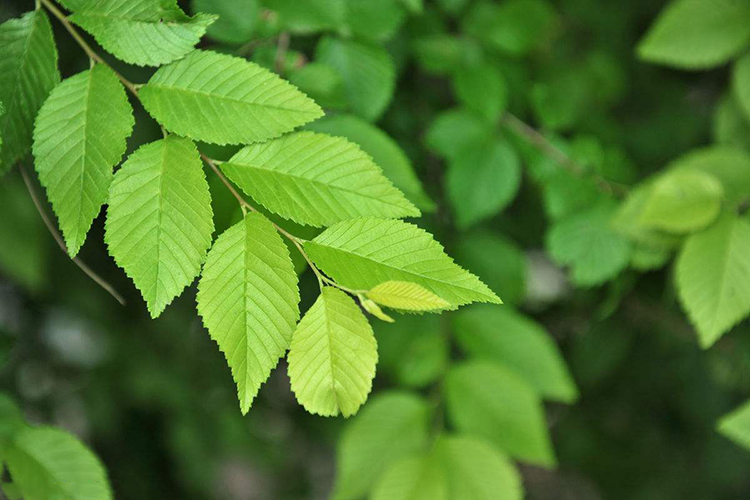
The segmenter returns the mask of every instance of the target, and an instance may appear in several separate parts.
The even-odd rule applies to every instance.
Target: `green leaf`
[[[494,138],[481,143],[468,145],[456,158],[450,162],[446,180],[447,184],[448,197],[453,207],[459,227],[466,228],[500,212],[513,200],[520,186],[520,161],[516,153],[509,143],[501,139]]]
[[[29,427],[17,434],[12,441],[4,450],[4,459],[7,464],[15,484],[21,492],[25,500],[48,500],[55,498],[74,500],[107,500],[113,498],[105,470],[94,454],[72,435],[56,429],[45,427],[33,428]]]
[[[278,21],[281,28],[299,34],[309,34],[326,30],[333,30],[343,25],[346,14],[346,0],[309,0],[302,2],[298,0],[264,0],[263,5],[278,14]]]
[[[387,107],[393,95],[396,77],[394,64],[386,50],[376,44],[326,37],[321,39],[317,47],[315,57],[316,61],[326,64],[335,69],[341,76],[348,101],[351,108],[356,114],[369,121],[375,121]]]
[[[712,134],[714,142],[720,145],[737,148],[750,149],[750,94],[747,98],[748,105],[743,107],[736,95],[743,91],[736,88],[738,83],[735,83],[735,92],[730,91],[718,102],[713,115],[713,127]],[[734,81],[737,82],[737,76],[738,66],[735,65]]]
[[[110,253],[139,289],[153,318],[159,316],[166,306],[190,284],[198,274],[212,240],[213,227],[213,215],[209,190],[197,149],[190,139],[170,136],[164,139],[142,146],[131,155],[115,175],[110,191],[105,230],[105,239]]]
[[[142,103],[149,113],[169,130],[194,139],[217,144],[234,144],[260,142],[276,137],[323,115],[322,110],[311,100],[286,81],[255,64],[233,56],[207,51],[194,51],[184,58],[158,70],[139,92]]]
[[[643,224],[642,214],[650,197],[653,186],[653,180],[646,180],[633,188],[617,209],[612,219],[612,226],[617,232],[626,236],[639,245],[654,248],[672,248],[677,246],[681,240],[679,236],[648,227]]]
[[[422,184],[417,176],[409,159],[397,143],[383,131],[371,124],[353,115],[336,115],[325,117],[308,125],[307,129],[336,136],[342,136],[359,145],[361,149],[372,157],[376,164],[382,168],[384,174],[399,189],[403,192],[410,201],[423,211],[432,211],[435,207],[434,203],[423,190]]]
[[[524,496],[521,476],[511,462],[488,443],[482,440],[466,436],[444,436],[437,441],[433,454],[441,469],[443,476],[447,482],[449,492],[447,496],[450,500],[521,500]]]
[[[707,2],[703,0],[673,0],[670,4],[664,9],[639,44],[637,49],[639,57],[648,61],[686,69],[704,69],[720,65],[728,61],[750,44],[750,5],[744,0],[727,0],[719,2]]]
[[[611,221],[616,207],[609,203],[600,203],[587,210],[570,216],[555,223],[548,232],[546,242],[549,253],[558,264],[571,266],[571,279],[576,285],[586,287],[600,284],[614,277],[628,265],[631,249],[628,240],[614,230]]]
[[[732,84],[735,96],[745,114],[745,126],[750,118],[750,52],[735,62],[733,69],[733,77]],[[750,15],[747,17],[750,19]]]
[[[687,313],[698,332],[700,344],[705,348],[709,347],[722,335],[750,313],[750,227],[750,222],[731,214],[724,214],[711,226],[705,230],[690,236],[683,246],[676,263],[676,281],[680,299]]]
[[[717,430],[722,434],[734,442],[743,447],[750,450],[750,401],[747,401],[739,407],[722,417],[717,424]]]
[[[90,33],[103,48],[127,63],[142,66],[158,66],[176,60],[191,52],[211,24],[216,20],[218,16],[207,14],[198,14],[192,17],[187,16],[177,5],[176,0],[132,0],[125,2],[118,0],[93,0],[88,2],[69,17],[71,21]]]
[[[484,302],[501,303],[500,299],[475,276],[454,263],[452,259],[444,253],[442,246],[434,240],[430,234],[414,225],[402,221],[371,218],[364,218],[342,222],[326,230],[311,241],[305,242],[305,247],[315,263],[326,273],[342,285],[354,289],[367,290],[387,280],[415,282],[447,301],[454,307],[474,302]]]
[[[406,19],[406,13],[400,4],[401,0],[379,0],[375,3],[371,0],[346,0],[346,14],[345,18],[348,29],[357,37],[378,41],[385,41],[393,37]]]
[[[386,468],[396,460],[420,450],[427,445],[429,408],[421,398],[406,392],[385,392],[377,395],[367,405],[346,427],[337,446],[337,473],[332,498],[336,500],[353,500],[361,498],[369,491]]]
[[[273,212],[300,223],[316,226],[330,225],[340,221],[368,215],[390,218],[419,216],[420,212],[383,176],[382,172],[369,156],[352,143],[342,138],[304,131],[286,135],[264,143],[246,146],[221,167],[225,174],[251,197]]]
[[[514,56],[523,56],[547,40],[555,24],[556,15],[551,5],[546,0],[507,0],[503,2],[491,2],[486,0],[476,3],[464,18],[462,25],[465,32],[478,38],[490,46]]]
[[[478,64],[464,67],[455,72],[453,79],[453,87],[458,101],[468,108],[491,122],[496,122],[506,107],[508,98],[505,83],[501,74],[497,68],[484,61]]]
[[[0,176],[8,171],[16,161],[27,154],[31,150],[34,118],[48,94],[60,81],[57,65],[57,53],[49,21],[44,11],[40,9],[28,13],[17,19],[11,19],[0,25],[0,100],[5,108],[5,112],[0,118],[0,135],[4,143],[0,150]]]
[[[317,103],[322,107],[328,109],[346,109],[347,105],[343,82],[339,73],[334,69],[327,65],[320,63],[312,62],[294,70],[289,76],[289,82],[296,86],[303,92],[311,97]],[[319,124],[319,121],[314,121],[311,125]],[[325,130],[315,130],[321,132],[325,132]],[[343,135],[341,134],[331,133],[334,135]]]
[[[690,170],[677,170],[661,176],[655,181],[651,189],[650,194],[641,214],[641,223],[648,227],[678,233],[695,231],[705,227],[716,219],[720,212],[723,193],[723,188],[720,182],[713,176],[705,172]]]
[[[416,311],[426,311],[443,309],[449,307],[449,303],[423,287],[415,283],[400,281],[387,281],[377,285],[367,292],[366,296],[377,303],[384,306],[396,309]]]
[[[387,374],[396,382],[402,386],[419,388],[427,386],[439,378],[444,372],[449,360],[448,343],[441,324],[441,317],[434,315],[411,315],[401,315],[395,323],[378,323],[374,325],[376,338],[378,342],[378,373]]]
[[[452,74],[462,64],[481,60],[481,49],[475,40],[442,33],[443,34],[433,34],[417,38],[411,44],[414,55],[419,65],[425,72],[440,75]]]
[[[528,265],[528,260],[524,252],[511,241],[506,239],[498,233],[482,230],[462,235],[455,250],[457,263],[476,272],[490,288],[503,298],[506,303],[521,303],[526,296]]]
[[[366,310],[365,311],[379,319],[388,323],[394,323],[395,321],[392,317],[386,314],[380,307],[377,303],[372,300],[365,298],[360,295],[359,297],[362,308]]]
[[[522,461],[548,468],[554,467],[556,461],[552,449],[544,416],[542,403],[532,387],[512,371],[498,364],[485,361],[474,361],[456,365],[450,369],[445,379],[448,413],[453,423],[459,431],[488,440],[500,450]]]
[[[245,218],[218,237],[208,255],[199,284],[197,298],[198,310],[209,333],[224,353],[237,385],[241,411],[246,414],[260,386],[289,347],[294,329],[299,316],[297,279],[288,249],[268,219],[257,213],[249,213]]]
[[[253,36],[259,19],[260,5],[259,0],[192,0],[192,12],[203,12],[218,15],[214,23],[208,26],[207,35],[218,41],[230,44],[239,45],[249,42]]]
[[[533,387],[541,397],[566,403],[574,403],[578,396],[578,391],[555,342],[549,333],[540,325],[529,318],[507,307],[498,307],[487,305],[478,305],[460,311],[452,316],[455,335],[459,345],[468,354],[477,358],[496,362],[513,371]]]
[[[448,487],[444,473],[436,462],[435,458],[431,454],[425,455],[420,454],[413,456],[405,457],[393,463],[382,475],[373,489],[369,500],[449,500]]]
[[[341,414],[346,417],[353,415],[366,400],[371,388],[377,360],[377,345],[370,325],[353,299],[340,290],[324,286],[318,299],[303,317],[294,333],[288,357],[291,387],[299,402],[307,411],[324,416],[335,416]]]
[[[458,108],[441,113],[430,125],[425,137],[425,143],[429,149],[449,160],[460,160],[463,152],[469,150],[473,145],[489,143],[494,135],[493,127],[475,113],[464,109]]]
[[[119,163],[126,149],[126,139],[130,136],[134,123],[131,107],[121,83],[112,71],[105,65],[97,64],[93,68],[66,79],[52,91],[40,110],[36,120],[33,148],[36,169],[59,222],[70,256],[74,257],[84,243],[88,231],[107,199],[115,165]]]

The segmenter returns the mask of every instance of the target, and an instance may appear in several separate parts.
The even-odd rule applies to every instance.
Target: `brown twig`
[[[283,32],[279,34],[277,42],[277,49],[275,57],[274,65],[277,73],[281,74],[283,72],[286,55],[289,47],[290,41],[290,36],[288,32]]]
[[[617,195],[624,195],[627,191],[627,187],[621,184],[609,181],[600,175],[592,172],[588,172],[584,167],[575,161],[538,131],[521,120],[511,113],[505,113],[501,119],[501,123],[506,127],[525,139],[532,145],[559,165],[567,170],[576,177],[582,177],[587,176],[592,179],[598,189],[608,194]]]
[[[49,217],[45,210],[23,165],[19,164],[19,168],[20,172],[34,204],[48,230],[63,252],[68,256],[68,249],[62,237]],[[89,277],[118,301],[123,307],[126,303],[125,300],[111,285],[96,273],[78,257],[72,257],[71,260]]]

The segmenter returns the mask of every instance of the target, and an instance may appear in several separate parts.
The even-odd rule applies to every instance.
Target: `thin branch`
[[[137,97],[137,86],[131,82],[115,70],[97,54],[72,25],[65,14],[61,11],[49,0],[40,0],[44,7],[58,19],[78,44],[91,59],[110,68],[130,92]]]
[[[288,32],[283,32],[279,34],[277,42],[277,48],[276,52],[274,65],[277,73],[281,74],[283,72],[286,55],[289,47],[290,41],[290,36]]]
[[[19,169],[23,179],[36,208],[40,215],[44,223],[62,251],[68,256],[68,250],[63,239],[54,224],[50,219],[45,210],[23,165],[19,164]],[[78,257],[73,257],[71,260],[88,276],[102,288],[108,292],[113,297],[123,306],[126,304],[125,299],[106,281],[96,273]]]
[[[627,187],[621,184],[609,181],[600,175],[589,172],[583,166],[576,162],[538,131],[521,120],[511,113],[505,113],[501,119],[503,125],[525,139],[536,148],[555,162],[567,170],[576,177],[583,177],[588,176],[593,180],[598,189],[608,194],[624,195],[627,191]]]

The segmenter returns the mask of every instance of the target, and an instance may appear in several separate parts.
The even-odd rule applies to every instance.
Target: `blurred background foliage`
[[[319,102],[330,115],[309,128],[351,138],[371,154],[388,175],[426,214],[421,221],[460,263],[482,277],[508,305],[497,308],[474,306],[443,316],[398,316],[396,324],[375,323],[380,359],[371,399],[353,420],[312,417],[295,403],[284,368],[274,371],[246,417],[240,416],[230,372],[195,314],[194,286],[152,322],[135,288],[107,255],[100,219],[79,256],[127,297],[124,308],[85,277],[56,246],[40,219],[16,170],[0,183],[0,382],[17,400],[30,420],[59,426],[81,436],[103,460],[118,498],[243,499],[328,498],[335,482],[343,499],[338,453],[347,453],[343,436],[367,412],[406,391],[425,397],[436,429],[466,428],[483,413],[481,392],[496,374],[487,366],[498,359],[524,377],[543,405],[554,451],[527,460],[514,449],[528,499],[733,499],[750,497],[750,455],[715,432],[715,421],[750,394],[750,334],[745,323],[704,352],[676,300],[668,254],[632,248],[602,222],[614,209],[596,178],[611,186],[635,184],[690,149],[716,142],[746,149],[750,146],[750,124],[731,93],[727,68],[688,73],[639,62],[634,48],[666,2],[650,0],[607,2],[592,0],[198,0],[180,3],[187,12],[206,11],[222,15],[201,46],[240,55],[279,72]],[[566,248],[565,231],[599,231],[605,240],[606,262],[581,262],[579,249]],[[57,23],[53,23],[64,77],[86,68],[89,63]],[[212,185],[218,234],[240,216],[234,201],[217,185]],[[141,107],[135,107],[137,126],[128,151],[160,134]],[[29,0],[9,0],[0,4],[0,20],[33,8]],[[133,81],[147,81],[149,70],[124,66],[109,56],[107,60]],[[524,122],[541,131],[564,156],[540,147]],[[315,280],[301,262],[303,300],[314,296]],[[233,150],[213,147],[211,157],[227,158]],[[578,223],[568,216],[586,214]]]

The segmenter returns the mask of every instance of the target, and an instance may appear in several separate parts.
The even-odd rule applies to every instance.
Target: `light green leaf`
[[[225,174],[251,197],[273,212],[300,223],[316,226],[330,225],[340,221],[368,215],[392,218],[421,215],[419,211],[383,176],[382,172],[367,154],[360,150],[358,146],[342,138],[304,131],[291,134],[264,143],[246,146],[221,167]]]
[[[676,281],[680,299],[693,324],[697,329],[701,346],[707,349],[722,335],[750,313],[750,222],[731,214],[724,214],[711,226],[703,231],[690,236],[683,246],[676,263]]]
[[[323,115],[322,110],[311,100],[286,81],[257,65],[240,58],[208,51],[194,51],[184,58],[158,70],[139,92],[141,100],[149,113],[169,130],[196,140],[220,144],[234,144],[258,142],[274,138]]]
[[[571,279],[576,285],[586,287],[600,284],[615,276],[628,265],[631,249],[628,240],[613,229],[611,222],[615,207],[609,203],[601,203],[587,210],[570,216],[555,223],[548,232],[546,242],[549,253],[558,264],[571,266]]]
[[[724,195],[724,201],[734,208],[746,202],[747,194],[750,189],[750,154],[740,149],[721,146],[715,146],[692,151],[674,161],[668,166],[668,170],[694,170],[710,174],[720,181],[723,187]]]
[[[143,296],[152,317],[158,317],[166,306],[198,275],[211,243],[214,226],[210,195],[197,148],[189,139],[169,135],[166,139],[143,145],[131,155],[115,175],[110,191],[105,230],[105,239],[111,255],[133,281]]]
[[[126,149],[126,139],[131,133],[134,123],[132,111],[123,87],[113,72],[106,66],[97,63],[93,68],[66,79],[52,91],[40,110],[36,120],[33,148],[36,169],[57,217],[70,255],[74,257],[84,243],[88,230],[108,197],[108,192],[113,176],[113,168],[121,159]]]
[[[526,295],[528,260],[523,250],[497,232],[484,230],[461,235],[456,250],[456,262],[466,268],[471,269],[485,281],[491,289],[501,296],[506,303],[517,303],[522,302]]]
[[[257,213],[251,213],[218,237],[208,255],[199,284],[197,298],[198,310],[209,333],[224,353],[237,386],[241,410],[246,415],[259,388],[288,348],[299,316],[297,279],[288,249],[268,219]]]
[[[0,176],[8,171],[18,159],[26,155],[31,149],[34,118],[48,94],[60,81],[57,65],[57,53],[49,21],[44,11],[40,9],[28,13],[17,19],[11,19],[0,25],[0,101],[4,104],[5,112],[0,118],[0,135],[4,143],[0,150]]]
[[[425,136],[425,143],[429,149],[450,160],[460,160],[462,154],[474,145],[489,143],[495,135],[494,128],[474,112],[459,108],[441,113],[430,125]]]
[[[524,496],[521,476],[511,462],[488,443],[482,440],[466,436],[446,436],[439,439],[434,449],[433,454],[448,485],[448,499],[453,500],[521,500]]]
[[[377,303],[391,308],[404,310],[419,311],[427,311],[444,309],[451,306],[448,302],[421,286],[415,283],[400,281],[387,281],[377,285],[367,292],[366,296]]]
[[[734,442],[750,451],[750,401],[748,401],[722,417],[717,424],[717,430],[722,434]]]
[[[653,186],[653,180],[647,180],[632,188],[625,199],[616,210],[612,219],[612,226],[617,232],[626,236],[639,245],[654,248],[672,248],[678,246],[681,241],[681,237],[677,235],[668,233],[645,226],[642,222],[642,214],[650,197]]]
[[[568,403],[574,402],[578,396],[578,390],[552,337],[543,327],[529,318],[507,307],[497,307],[489,305],[478,305],[460,311],[452,316],[455,335],[459,345],[468,354],[474,357],[496,362],[513,371],[531,385],[540,396],[552,400]]]
[[[249,42],[253,35],[259,19],[260,4],[259,0],[192,0],[192,9],[193,13],[202,12],[218,15],[218,19],[212,24],[208,26],[207,35],[214,39],[225,43],[238,45]]]
[[[512,201],[518,191],[520,184],[520,161],[515,151],[509,143],[501,139],[494,138],[483,142],[469,145],[450,163],[446,181],[449,200],[453,207],[459,227],[466,228],[498,213]]]
[[[733,69],[733,77],[732,84],[734,93],[745,114],[745,125],[750,118],[750,52],[735,62]],[[750,22],[750,13],[748,16],[748,22]]]
[[[369,491],[386,468],[397,460],[420,450],[427,445],[429,408],[421,398],[405,392],[384,392],[374,397],[356,417],[345,428],[337,447],[337,472],[332,499],[337,500],[353,500],[361,498]]]
[[[454,263],[452,259],[444,253],[442,246],[434,240],[430,234],[414,225],[402,221],[371,218],[363,218],[343,222],[331,227],[311,241],[305,243],[305,247],[315,263],[326,273],[342,285],[354,289],[367,290],[385,281],[405,281],[417,283],[447,301],[454,307],[474,302],[484,302],[501,303],[500,299],[475,276]]]
[[[43,427],[33,428],[29,427],[17,434],[4,450],[4,459],[7,464],[15,484],[21,492],[25,500],[49,500],[55,498],[70,500],[108,500],[113,498],[105,470],[95,455],[73,436],[67,433],[53,428]]]
[[[445,379],[448,413],[453,423],[459,431],[488,440],[500,450],[522,461],[548,468],[554,467],[556,463],[546,425],[541,401],[532,387],[512,371],[498,364],[485,361],[475,361],[456,365],[450,369]]]
[[[359,295],[361,305],[365,310],[365,311],[379,319],[388,323],[394,323],[395,321],[392,317],[386,314],[380,307],[377,303],[372,300],[365,298]]]
[[[373,489],[369,500],[449,500],[447,479],[432,454],[418,455],[406,457],[394,462],[382,475]]]
[[[311,130],[337,136],[342,136],[359,145],[361,149],[372,157],[376,164],[382,168],[385,175],[399,189],[403,192],[409,200],[422,210],[431,212],[435,207],[434,202],[425,194],[421,182],[417,176],[409,159],[397,143],[383,131],[371,124],[353,115],[335,115],[325,117],[306,126]]]
[[[442,375],[449,362],[448,343],[441,324],[441,318],[436,315],[401,315],[395,323],[376,323],[374,326],[379,355],[378,366],[379,373],[386,374],[401,386],[420,388],[429,385]]]
[[[350,107],[356,114],[369,121],[375,121],[387,107],[393,95],[396,77],[394,64],[386,50],[378,45],[352,40],[342,40],[325,36],[318,44],[315,57],[316,61],[326,64],[335,69],[341,76]]]
[[[68,17],[71,21],[90,33],[103,48],[125,62],[141,66],[158,66],[176,60],[191,52],[211,24],[216,20],[218,16],[207,14],[198,14],[190,18],[177,5],[176,0],[130,0],[126,2],[119,0],[91,0]]]
[[[694,170],[675,170],[659,177],[654,183],[641,214],[641,223],[648,227],[678,233],[695,231],[704,227],[714,221],[719,214],[723,192],[723,188],[721,184],[715,177],[708,173]]]
[[[468,108],[491,122],[496,122],[506,107],[508,98],[506,86],[500,71],[495,67],[483,61],[481,63],[465,66],[454,73],[452,84],[458,101]]]
[[[707,2],[703,0],[673,0],[670,4],[664,9],[639,44],[637,50],[640,58],[652,62],[685,69],[704,69],[720,65],[728,61],[750,44],[750,4],[744,0],[725,0],[714,2]]]
[[[464,18],[462,25],[465,32],[478,38],[490,46],[515,56],[521,56],[528,53],[548,39],[555,24],[556,15],[551,5],[545,0],[507,0],[503,2],[493,2],[484,0],[474,4],[472,8]]]
[[[377,360],[377,345],[370,325],[353,299],[340,290],[324,286],[318,299],[303,317],[294,333],[288,357],[291,387],[299,402],[307,411],[324,416],[335,416],[341,414],[346,417],[353,415],[366,400],[371,388]]]

